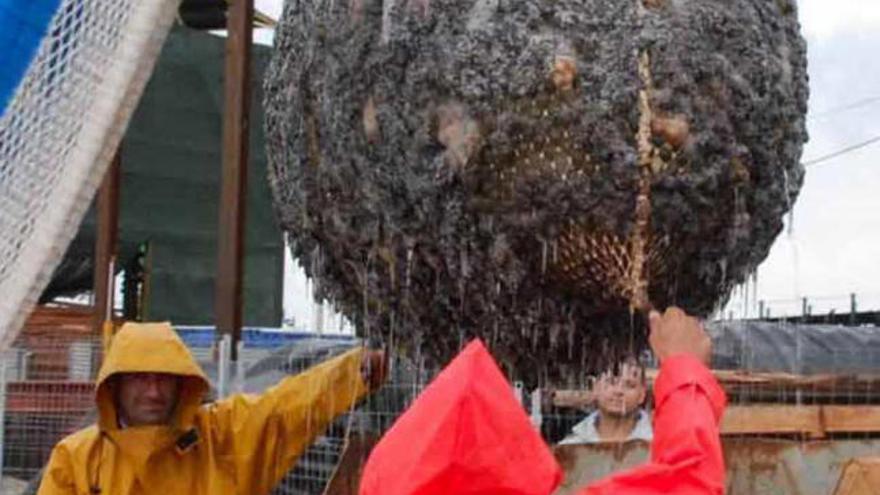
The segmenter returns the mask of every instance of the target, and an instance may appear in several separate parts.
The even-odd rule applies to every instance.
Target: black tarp
[[[706,326],[713,340],[713,368],[718,369],[734,369],[761,372],[784,372],[802,374],[842,373],[847,374],[875,372],[880,364],[880,327],[870,326],[857,326],[809,325],[780,322],[746,321],[715,321]]]
[[[120,264],[132,259],[139,244],[150,243],[150,283],[143,317],[150,320],[170,320],[177,324],[210,324],[214,322],[214,296],[222,148],[223,80],[225,39],[205,33],[178,27],[171,32],[123,141],[122,148],[122,178],[120,192]],[[244,323],[256,326],[279,326],[282,314],[283,242],[272,208],[266,177],[262,100],[262,77],[269,55],[269,47],[254,45],[253,52],[250,158],[248,183],[244,293]],[[95,221],[93,208],[89,213],[51,283],[44,298],[62,294],[72,294],[91,289]]]

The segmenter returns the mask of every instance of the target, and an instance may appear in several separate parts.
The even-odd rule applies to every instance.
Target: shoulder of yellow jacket
[[[95,424],[79,430],[69,435],[63,439],[57,444],[56,449],[61,448],[68,451],[72,457],[76,458],[80,455],[86,455],[92,447],[100,438],[100,432],[98,426]]]

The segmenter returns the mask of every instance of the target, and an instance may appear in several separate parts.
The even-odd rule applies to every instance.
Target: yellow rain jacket
[[[135,324],[129,322],[116,334],[98,376],[96,398],[99,414],[98,424],[79,431],[62,440],[54,449],[44,474],[38,495],[187,495],[216,494],[256,495],[269,493],[293,465],[301,453],[328,424],[369,391],[360,374],[362,351],[358,349],[318,365],[301,374],[288,377],[261,395],[240,395],[202,406],[202,400],[209,387],[206,377],[185,346],[168,323]],[[176,374],[182,377],[179,399],[172,425],[119,428],[110,376],[125,372],[152,372]]]

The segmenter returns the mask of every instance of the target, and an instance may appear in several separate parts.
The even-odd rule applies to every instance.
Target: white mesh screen
[[[118,145],[160,50],[180,0],[62,0],[36,56],[0,121],[0,283],[0,348],[7,348],[17,333],[25,316],[44,287],[74,234]]]

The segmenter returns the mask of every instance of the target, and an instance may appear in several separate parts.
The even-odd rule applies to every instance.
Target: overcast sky
[[[777,240],[768,258],[759,268],[756,298],[768,300],[775,313],[800,311],[800,297],[810,297],[815,312],[848,308],[848,293],[856,293],[860,309],[880,309],[880,263],[877,258],[880,248],[880,169],[876,158],[880,153],[880,143],[823,163],[808,167],[804,186],[794,208],[791,234],[782,234]],[[880,47],[880,2],[860,0],[802,0],[799,4],[803,31],[807,39],[811,93],[808,125],[811,139],[804,151],[805,162],[870,139],[880,136],[880,65],[877,58]],[[742,300],[734,300],[728,309],[743,313]],[[749,311],[757,313],[753,287]],[[862,104],[848,110],[842,109],[858,102]]]
[[[766,261],[759,267],[757,284],[748,288],[748,305],[739,290],[726,309],[737,317],[747,312],[751,317],[757,314],[757,300],[766,300],[774,315],[800,311],[802,297],[809,297],[814,312],[849,309],[849,293],[856,293],[860,309],[880,309],[880,204],[880,168],[875,157],[880,155],[880,142],[808,168],[804,185],[794,208],[790,233],[781,233]],[[811,139],[803,151],[806,162],[880,135],[880,0],[799,0],[799,6],[803,32],[807,39],[811,90],[809,128]],[[285,313],[295,317],[299,326],[314,327],[315,318],[303,274],[292,268],[286,276]],[[283,2],[279,0],[256,0],[256,8],[276,18],[280,17]],[[271,43],[271,30],[259,30],[257,37],[262,42]]]

